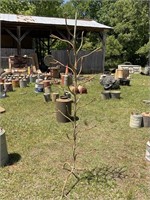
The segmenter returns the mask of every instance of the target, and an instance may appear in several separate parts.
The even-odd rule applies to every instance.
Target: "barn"
[[[12,14],[0,14],[1,30],[1,62],[0,64],[2,68],[8,68],[8,59],[10,56],[19,55],[24,56],[22,55],[32,56],[36,58],[37,65],[43,63],[44,56],[51,54],[56,59],[60,61],[64,64],[68,63],[66,52],[66,50],[53,50],[52,47],[52,40],[50,36],[52,34],[64,39],[70,40],[72,35],[68,34],[67,28],[71,32],[73,32],[75,24],[75,20],[73,19],[58,18],[50,17],[28,16]],[[106,35],[108,31],[112,29],[112,28],[103,24],[98,23],[93,20],[83,20],[77,19],[77,34],[79,39],[83,31],[85,36],[89,32],[95,33],[102,43],[102,48],[100,52],[96,52],[85,59],[83,65],[83,73],[95,73],[104,71],[105,53],[105,45]],[[79,55],[83,55],[89,53],[89,52],[80,51]]]

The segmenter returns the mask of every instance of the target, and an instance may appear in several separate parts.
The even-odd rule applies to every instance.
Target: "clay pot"
[[[87,89],[84,87],[80,85],[79,84],[78,89],[80,94],[82,94],[87,93]]]
[[[79,92],[78,88],[74,86],[70,86],[70,89],[72,93],[74,93],[78,94]]]

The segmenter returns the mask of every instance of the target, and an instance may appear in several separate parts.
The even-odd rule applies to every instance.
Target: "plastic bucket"
[[[43,92],[44,91],[44,87],[43,83],[37,83],[39,84],[35,84],[35,92],[40,93],[38,92]]]
[[[129,126],[132,128],[140,128],[142,125],[142,121],[143,119],[142,114],[134,113],[136,114],[131,113],[130,117],[130,121]]]

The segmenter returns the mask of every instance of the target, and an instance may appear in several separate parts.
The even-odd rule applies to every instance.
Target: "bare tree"
[[[80,99],[74,89],[73,92],[68,85],[68,89],[71,93],[73,97],[73,116],[72,120],[70,119],[73,128],[72,137],[68,135],[67,134],[68,139],[72,141],[72,162],[68,163],[64,163],[63,168],[64,169],[68,171],[68,174],[66,178],[63,186],[62,191],[61,199],[65,197],[67,198],[67,196],[74,187],[78,182],[80,178],[77,173],[79,169],[78,169],[76,165],[77,157],[78,133],[79,135],[77,118],[78,104]],[[84,32],[82,32],[81,37],[81,42],[78,48],[77,47],[77,34],[76,36],[77,30],[77,13],[76,11],[75,18],[75,22],[73,35],[71,32],[68,27],[67,22],[67,17],[66,20],[66,28],[68,32],[72,38],[72,40],[69,40],[63,39],[55,35],[51,35],[51,38],[57,39],[68,44],[71,48],[73,52],[74,62],[71,66],[68,67],[72,73],[74,82],[73,84],[75,89],[78,88],[78,78],[82,70],[82,65],[84,58],[88,56],[97,51],[99,51],[102,49],[98,48],[97,48],[90,52],[90,53],[80,57],[78,55],[83,45],[84,38],[83,36]],[[65,192],[66,188],[68,182],[71,177],[71,176],[75,177],[76,181],[74,185],[72,185],[72,187],[66,191]],[[54,59],[55,63],[57,63],[64,67],[66,67],[66,66],[57,60]],[[77,70],[78,66],[80,63],[79,70],[78,72]],[[69,52],[68,55],[69,57]]]

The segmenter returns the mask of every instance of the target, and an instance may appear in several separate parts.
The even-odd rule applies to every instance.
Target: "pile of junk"
[[[111,89],[113,90],[120,89],[120,85],[125,86],[123,85],[130,86],[130,79],[129,70],[123,69],[115,69],[113,70],[108,70],[104,71],[104,72],[100,77],[100,83],[104,88],[104,90],[111,90]]]

